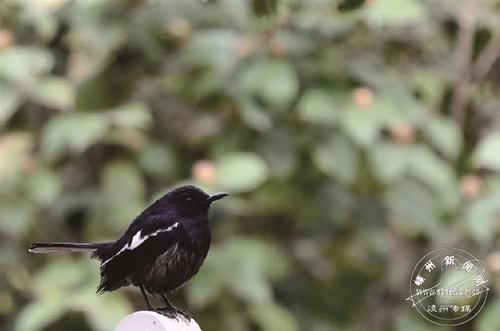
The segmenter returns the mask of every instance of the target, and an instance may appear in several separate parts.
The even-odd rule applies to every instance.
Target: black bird
[[[117,241],[100,243],[83,243],[59,242],[33,243],[29,250],[34,253],[45,253],[61,251],[86,251],[91,252],[93,257],[101,261],[100,271],[101,275],[101,280],[97,290],[99,294],[109,291],[113,291],[125,286],[132,285],[139,287],[147,305],[148,309],[159,312],[171,318],[176,318],[178,314],[190,319],[188,314],[174,307],[169,301],[166,295],[182,286],[196,274],[201,266],[208,252],[211,239],[211,234],[208,222],[208,211],[211,203],[228,195],[227,193],[220,193],[209,195],[203,191],[193,186],[182,186],[171,191],[159,199],[137,216],[126,231]],[[147,294],[162,296],[167,307],[153,308]]]

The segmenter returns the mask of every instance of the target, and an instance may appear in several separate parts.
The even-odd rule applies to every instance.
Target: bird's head
[[[202,214],[206,213],[212,202],[219,200],[228,195],[227,193],[218,193],[210,195],[206,193],[202,190],[192,185],[188,185],[179,187],[171,191],[164,196],[165,201],[179,213],[186,216]]]

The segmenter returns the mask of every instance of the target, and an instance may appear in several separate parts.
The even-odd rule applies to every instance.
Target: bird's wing
[[[126,283],[127,278],[134,273],[142,270],[148,264],[154,261],[160,255],[176,243],[185,235],[184,227],[178,222],[162,222],[164,226],[147,226],[137,231],[132,235],[126,236],[117,241],[112,250],[107,252],[100,257],[102,261],[101,266],[101,281],[97,291],[99,293],[115,290]],[[160,222],[147,222],[150,224],[157,224]]]

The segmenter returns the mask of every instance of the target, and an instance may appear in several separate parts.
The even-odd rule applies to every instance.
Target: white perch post
[[[114,331],[201,331],[197,323],[192,319],[188,322],[184,317],[178,317],[178,320],[174,319],[171,319],[157,313],[149,311],[140,311],[131,314],[122,319]]]

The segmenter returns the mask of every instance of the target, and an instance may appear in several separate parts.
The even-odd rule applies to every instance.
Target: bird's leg
[[[191,318],[190,314],[173,306],[166,296],[167,295],[161,294],[161,296],[163,299],[165,303],[166,307],[159,308],[160,311],[161,309],[161,313],[170,318],[174,318],[177,319],[177,315],[181,315],[182,316],[190,322]]]
[[[165,294],[161,294],[161,298],[162,297],[164,301],[166,306],[165,308],[168,309],[175,310],[175,308],[168,299]]]
[[[161,295],[166,305],[166,307],[156,308],[153,307],[150,302],[147,293],[144,288],[143,286],[139,286],[140,289],[146,303],[147,307],[149,310],[157,312],[169,318],[178,320],[177,319],[178,315],[180,315],[187,319],[189,321],[191,320],[191,316],[187,313],[174,307],[165,295]]]
[[[162,297],[167,305],[167,307],[155,308],[152,306],[149,300],[147,293],[142,285],[141,287],[140,285],[140,289],[143,296],[145,300],[148,310],[156,312],[161,314],[169,318],[178,320],[177,319],[177,315],[181,313],[174,307],[171,304],[165,296],[163,294]]]
[[[144,298],[148,309],[152,311],[153,311],[157,310],[153,308],[150,302],[146,292],[143,286],[139,286],[139,287]]]

